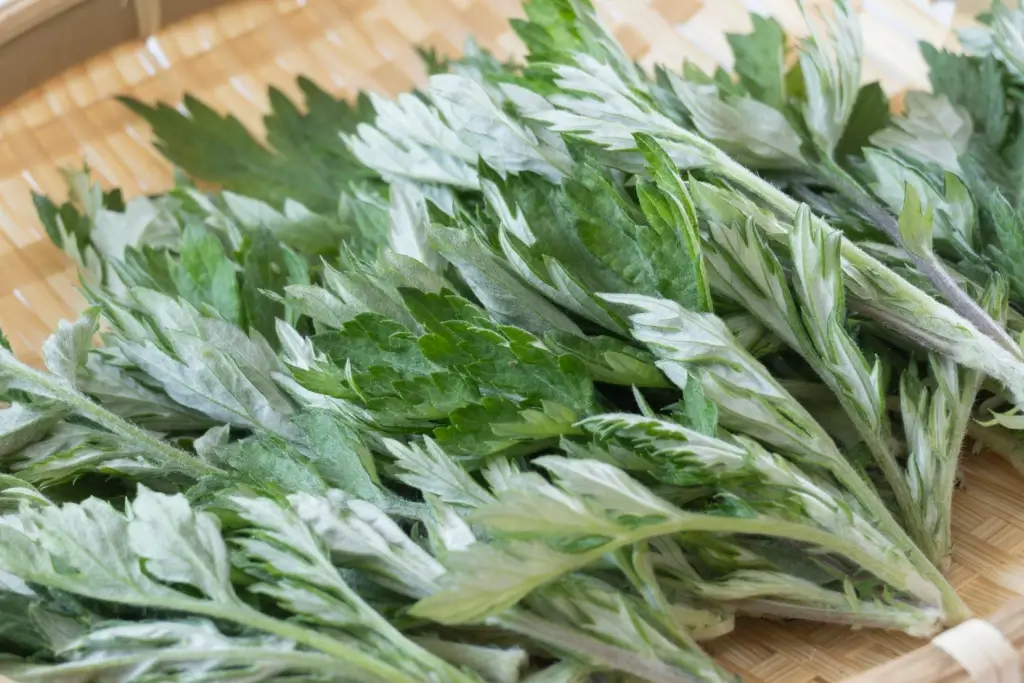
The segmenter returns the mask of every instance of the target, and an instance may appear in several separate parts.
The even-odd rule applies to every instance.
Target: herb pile
[[[390,101],[369,93],[348,104],[302,80],[302,106],[272,90],[266,142],[192,98],[181,108],[126,101],[153,126],[158,148],[182,171],[173,191],[129,201],[70,171],[67,203],[36,197],[40,217],[54,241],[80,264],[90,308],[46,341],[42,372],[1,351],[0,593],[3,672],[19,681],[317,681],[517,683],[734,681],[697,644],[730,631],[737,615],[808,619],[929,635],[970,615],[941,571],[949,562],[951,501],[965,432],[1015,460],[1024,399],[1024,229],[1024,15],[998,6],[964,39],[969,55],[921,47],[931,67],[932,93],[911,93],[897,116],[877,84],[861,86],[861,40],[856,20],[844,3],[829,17],[809,17],[812,36],[793,48],[774,21],[754,16],[752,34],[730,36],[736,73],[638,69],[603,28],[586,0],[531,0],[514,28],[528,49],[525,64],[503,64],[472,43],[457,61],[423,54],[433,73],[425,88]]]

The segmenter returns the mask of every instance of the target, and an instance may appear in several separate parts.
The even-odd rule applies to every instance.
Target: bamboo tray
[[[519,12],[520,0],[245,0],[222,5],[213,0],[35,0],[0,0],[0,105],[0,172],[0,323],[21,358],[38,362],[37,349],[61,318],[73,317],[82,304],[74,268],[50,243],[35,216],[30,190],[60,195],[64,185],[57,168],[88,163],[105,185],[122,187],[128,195],[157,191],[170,184],[170,168],[149,146],[149,130],[111,98],[127,92],[143,100],[177,102],[186,90],[258,130],[269,84],[295,94],[294,76],[304,73],[330,91],[350,95],[364,88],[395,94],[426,78],[414,44],[453,54],[470,33],[501,57],[515,56],[520,49],[505,20]],[[906,636],[801,623],[779,623],[741,620],[735,632],[708,645],[713,654],[752,683],[957,683],[971,680],[955,661],[934,646]],[[1020,652],[1024,643],[1024,575],[1024,480],[1000,459],[985,455],[966,457],[963,489],[956,494],[954,520],[956,543],[950,579],[974,611],[998,626]],[[724,33],[748,31],[747,10],[772,14],[795,36],[804,29],[794,0],[594,0],[619,40],[642,65],[679,64],[686,58],[705,67],[730,60]],[[988,5],[988,0],[861,0],[867,60],[865,78],[881,81],[890,94],[927,86],[926,68],[915,47],[921,39],[955,48],[953,30]],[[198,10],[206,10],[140,41],[137,36]],[[10,103],[13,95],[58,73],[39,88]]]

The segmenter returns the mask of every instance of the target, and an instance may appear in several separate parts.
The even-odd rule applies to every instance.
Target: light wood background
[[[304,73],[332,92],[352,94],[363,88],[396,94],[426,76],[412,45],[421,44],[454,54],[470,34],[504,58],[521,51],[505,20],[520,12],[518,0],[242,0],[171,27],[146,41],[126,44],[69,71],[0,112],[0,323],[20,357],[38,362],[37,349],[60,318],[72,317],[81,305],[73,267],[49,242],[35,216],[29,190],[63,196],[63,183],[57,168],[88,163],[105,185],[122,187],[129,196],[164,189],[170,179],[168,165],[149,147],[149,130],[110,98],[125,92],[146,100],[178,101],[186,90],[258,130],[268,84],[294,94],[293,77]],[[966,489],[957,494],[955,517],[957,542],[951,579],[971,606],[982,616],[1024,590],[1024,482],[999,460],[986,455],[966,460]],[[803,624],[777,624],[759,621],[741,623],[736,633],[710,645],[723,661],[755,683],[832,683],[887,660],[920,644],[909,637]],[[646,65],[693,60],[704,67],[730,63],[725,33],[749,30],[748,10],[772,14],[795,36],[804,33],[794,0],[596,0],[602,14],[628,51]],[[891,94],[927,86],[926,69],[915,47],[919,39],[955,47],[952,29],[967,24],[988,0],[863,0],[859,2],[867,53],[866,79],[880,79]],[[0,78],[18,65],[0,64]]]

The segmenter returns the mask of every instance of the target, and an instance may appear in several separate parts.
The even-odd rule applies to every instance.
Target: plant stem
[[[930,252],[925,257],[907,251],[919,270],[958,313],[971,322],[979,329],[1012,353],[1020,353],[1020,348],[1004,327],[997,322],[969,295],[959,285],[949,273],[935,254]],[[859,208],[898,246],[904,246],[897,219],[877,203],[860,184],[833,161],[827,159],[819,170],[830,184]]]
[[[924,342],[961,363],[997,378],[1005,384],[1020,404],[1024,404],[1024,354],[1018,346],[1012,351],[977,330],[969,321],[930,297],[842,236],[840,246],[847,288],[852,280],[874,296],[862,308],[913,339]],[[970,612],[956,592],[893,517],[874,489],[840,454],[833,472],[844,485],[875,514],[886,533],[904,552],[920,573],[930,579],[940,594],[949,623],[958,623],[970,617]],[[799,202],[739,163],[717,147],[697,134],[679,127],[674,127],[663,134],[681,141],[698,151],[707,161],[708,168],[742,186],[785,215],[794,217],[800,206]],[[940,330],[926,329],[900,315],[902,306],[893,306],[889,301],[911,307],[932,326],[940,326]],[[810,218],[828,233],[835,231],[827,222],[812,213]],[[980,348],[964,349],[965,344]],[[884,279],[884,285],[873,280]]]
[[[806,620],[824,623],[840,624],[857,628],[876,628],[902,631],[911,635],[922,637],[932,636],[940,628],[935,614],[930,615],[924,610],[905,611],[867,602],[859,602],[856,606],[844,605],[837,599],[836,604],[824,605],[804,605],[765,599],[751,599],[730,603],[739,612],[748,616]]]
[[[918,504],[915,500],[904,472],[892,452],[886,435],[888,424],[883,414],[883,432],[859,418],[862,413],[843,388],[834,384],[834,376],[818,359],[814,352],[803,354],[805,359],[829,387],[851,420],[892,490],[905,525],[912,539],[919,544],[925,544],[931,541],[924,525]],[[858,499],[883,520],[889,520],[892,516],[871,485],[864,485],[863,495],[869,495],[868,500],[858,495]],[[865,482],[858,472],[843,472],[843,483],[848,485],[846,479],[856,477],[858,487]],[[838,462],[847,463],[847,458],[837,451],[834,458]],[[896,520],[886,526],[903,530]]]
[[[192,648],[177,649],[171,648],[131,655],[98,659],[88,659],[52,665],[42,665],[18,671],[17,676],[22,683],[31,683],[35,681],[52,681],[57,673],[64,680],[77,674],[86,674],[127,667],[145,662],[196,662],[208,659],[226,663],[250,664],[260,662],[286,665],[291,669],[316,670],[330,672],[337,670],[338,662],[335,658],[313,652],[299,651],[278,651],[246,647],[200,650]]]
[[[959,623],[971,617],[970,611],[951,585],[946,580],[942,573],[915,543],[892,515],[871,484],[841,455],[833,472],[839,481],[858,499],[865,504],[883,533],[892,541],[896,548],[905,554],[910,562],[924,578],[932,583],[941,595],[941,599],[947,622],[953,624]]]
[[[330,588],[344,596],[345,601],[357,609],[364,627],[386,640],[397,650],[401,652],[411,660],[421,662],[431,671],[445,673],[445,683],[475,683],[474,679],[453,665],[408,638],[388,620],[370,606],[339,576],[335,567],[327,557],[321,556],[318,560],[325,576],[333,577],[327,582]]]
[[[528,637],[556,649],[571,653],[584,660],[612,670],[626,672],[638,678],[655,683],[699,683],[698,679],[648,655],[640,655],[543,619],[524,610],[514,608],[493,619],[494,623],[508,630]]]
[[[847,287],[857,300],[855,308],[897,330],[909,338],[952,358],[961,364],[979,370],[1003,383],[1019,404],[1024,405],[1024,354],[1019,347],[1012,350],[981,332],[968,320],[910,283],[862,250],[844,236],[840,242]],[[685,133],[687,143],[701,146],[712,159],[711,169],[745,188],[785,215],[794,216],[800,205],[797,201],[699,137],[680,129],[675,136],[679,139]],[[828,231],[835,230],[822,219],[812,214],[812,219]],[[922,327],[921,320],[925,320],[929,328]]]
[[[919,544],[928,545],[930,538],[925,528],[919,505],[915,500],[904,472],[891,450],[884,436],[864,425],[854,418],[854,423],[872,454],[875,463],[881,470],[892,491],[898,508],[911,538]]]
[[[119,603],[144,607],[158,607],[172,611],[203,616],[234,623],[246,628],[250,628],[278,636],[321,652],[338,662],[371,675],[373,680],[383,683],[421,683],[421,678],[396,668],[386,662],[376,658],[363,649],[349,645],[326,634],[306,628],[294,622],[277,619],[255,609],[236,599],[229,603],[215,602],[206,599],[189,597],[171,598],[135,599],[129,594]]]
[[[966,609],[952,588],[903,532],[892,542],[909,557],[911,551],[915,551],[925,567],[912,567],[917,576],[908,575],[907,568],[896,567],[887,553],[872,554],[857,544],[846,540],[832,533],[813,526],[766,517],[743,518],[681,512],[678,517],[658,524],[640,528],[615,540],[617,547],[660,536],[685,532],[705,532],[778,537],[809,544],[845,557],[901,591],[905,591],[926,603],[936,605],[936,593],[940,594],[942,604],[950,615],[962,619]],[[590,552],[599,557],[611,550],[605,545]],[[857,475],[860,490],[869,484]]]
[[[414,675],[398,669],[358,648],[346,644],[325,634],[305,628],[295,623],[279,620],[246,606],[231,606],[227,608],[210,604],[209,608],[202,610],[190,605],[189,611],[205,613],[207,616],[229,620],[242,625],[280,636],[315,649],[347,665],[372,675],[377,679],[391,683],[421,683],[421,679]]]
[[[939,464],[939,503],[942,516],[935,543],[935,559],[937,566],[944,568],[949,565],[952,548],[952,512],[953,494],[956,483],[957,467],[971,418],[973,405],[982,380],[976,376],[980,373],[972,372],[975,376],[973,390],[967,391],[972,401],[960,401],[954,409],[950,427],[949,450]]]
[[[20,383],[18,387],[30,393],[53,399],[62,403],[73,412],[130,441],[146,454],[161,464],[181,471],[193,477],[205,475],[225,474],[223,470],[208,464],[180,449],[154,436],[145,430],[103,408],[65,382],[53,376],[30,367],[19,361],[8,351],[0,349],[0,371]]]
[[[723,603],[749,614],[785,617],[844,624],[852,626],[897,629],[912,635],[929,636],[940,629],[940,614],[934,608],[923,608],[903,603],[888,604],[869,600],[852,602],[844,592],[828,589],[809,582],[794,581],[792,576],[769,571],[741,570],[721,581],[707,582],[699,577],[682,576],[679,581],[681,590],[692,592],[701,599]],[[676,573],[677,567],[668,568],[669,573]],[[668,579],[671,585],[676,580]]]

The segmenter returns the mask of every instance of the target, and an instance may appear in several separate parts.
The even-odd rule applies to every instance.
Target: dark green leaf
[[[272,344],[276,344],[275,320],[284,317],[284,305],[267,297],[263,292],[268,291],[283,295],[285,286],[292,284],[302,284],[301,275],[290,272],[295,265],[295,260],[289,257],[287,249],[266,228],[251,232],[246,243],[243,247],[241,295],[249,327],[258,331]]]
[[[307,450],[317,471],[330,486],[341,489],[359,499],[374,502],[382,499],[382,494],[367,470],[367,464],[372,465],[372,456],[353,428],[342,421],[338,415],[324,410],[311,410],[298,415],[293,421],[302,431]]]
[[[739,77],[740,82],[754,98],[782,111],[786,104],[785,59],[785,35],[781,26],[773,19],[751,14],[753,30],[750,34],[728,34],[727,38],[735,57],[734,69]]]
[[[356,370],[364,370],[377,365],[389,367],[406,376],[426,374],[438,368],[422,354],[416,338],[404,326],[375,314],[362,314],[350,321],[339,331],[318,334],[312,338],[315,347],[326,354],[331,361],[339,367],[344,367],[349,361]]]
[[[654,178],[655,186],[643,179],[639,180],[637,189],[641,207],[650,227],[640,231],[640,245],[652,264],[658,278],[661,294],[692,310],[710,311],[712,306],[710,288],[706,276],[701,252],[697,218],[693,202],[672,161],[650,136],[637,135],[637,144],[647,163],[648,173]]]
[[[583,363],[587,372],[595,381],[626,386],[665,388],[672,386],[654,364],[654,357],[648,352],[611,337],[598,336],[594,337],[583,337],[557,331],[552,331],[544,337],[545,343],[557,353],[572,355]]]
[[[148,105],[130,98],[122,98],[124,103],[153,127],[158,149],[173,163],[193,176],[242,194],[265,200],[279,207],[288,199],[296,200],[315,211],[334,211],[340,192],[353,180],[372,177],[372,173],[353,159],[338,135],[360,120],[367,120],[374,115],[366,99],[361,99],[355,107],[329,96],[305,78],[298,83],[306,97],[307,114],[300,113],[297,107],[278,91],[271,91],[272,112],[266,118],[269,148],[256,140],[234,116],[220,114],[190,95],[183,100],[186,114],[167,104]]]
[[[992,226],[998,243],[989,247],[988,255],[997,265],[1009,282],[1016,297],[1024,299],[1024,231],[1021,227],[1023,218],[1002,196],[995,194],[990,199],[989,203]]]
[[[216,457],[255,487],[259,489],[289,493],[304,492],[321,495],[330,487],[307,457],[300,453],[296,447],[279,438],[268,435],[258,435],[231,444],[218,450]]]
[[[683,424],[692,429],[706,435],[715,436],[717,432],[717,405],[705,397],[701,382],[696,376],[690,375],[684,388],[680,409],[677,413],[683,418]]]
[[[575,213],[579,216],[578,233],[585,246],[594,257],[628,284],[628,290],[651,295],[658,293],[658,280],[651,266],[636,240],[640,229],[632,208],[600,169],[590,161],[577,165],[572,178],[566,181],[566,194]]]
[[[862,149],[868,145],[871,135],[886,127],[890,118],[889,99],[879,83],[874,82],[861,87],[847,126],[835,150],[835,158],[840,161],[848,156],[860,154]]]
[[[430,422],[435,423],[447,420],[451,413],[479,400],[480,394],[474,380],[453,372],[436,372],[429,375],[395,380],[389,386],[389,396],[365,396],[366,405],[374,414],[375,419],[384,424],[401,425],[420,422]]]
[[[999,149],[1006,137],[1010,122],[1002,71],[994,57],[977,58],[941,50],[927,43],[921,43],[921,51],[930,68],[930,80],[935,94],[946,96],[952,103],[963,107],[969,112],[975,128],[975,134],[983,137],[989,147]]]
[[[491,397],[453,412],[450,417],[451,425],[435,430],[434,436],[440,446],[451,454],[479,460],[499,454],[510,456],[531,454],[554,446],[561,436],[580,433],[575,424],[582,416],[558,404],[551,403],[532,408],[507,399]]]
[[[173,261],[171,270],[180,296],[198,308],[206,304],[217,310],[224,319],[236,325],[241,325],[242,309],[240,294],[236,275],[238,268],[228,257],[220,241],[203,227],[193,223],[186,228],[181,243],[179,261]]]

